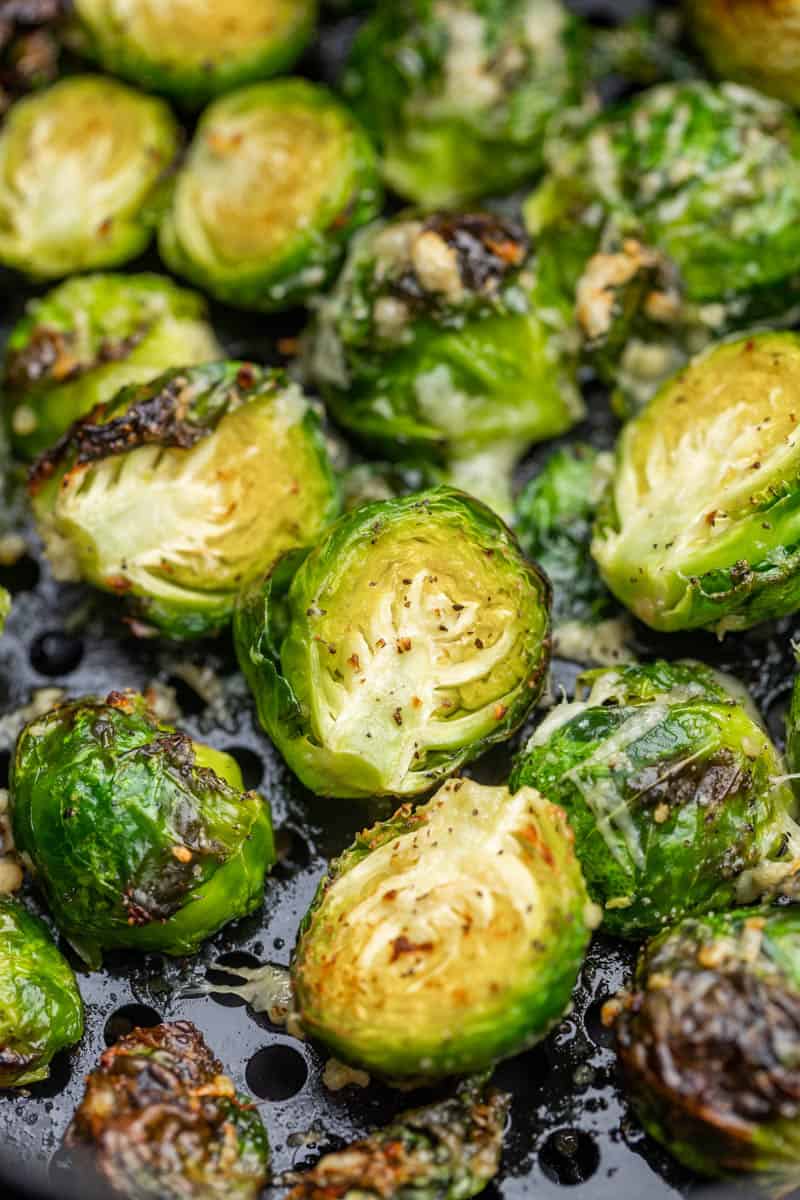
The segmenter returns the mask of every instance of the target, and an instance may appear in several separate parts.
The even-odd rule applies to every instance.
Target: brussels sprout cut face
[[[18,850],[28,856],[59,928],[91,966],[99,967],[102,949],[121,947],[186,955],[225,923],[253,911],[261,902],[265,872],[275,862],[269,803],[254,792],[243,792],[240,770],[230,756],[195,743],[153,717],[141,695],[112,693],[105,703],[92,699],[67,703],[27,726],[18,742],[10,782],[14,836]]]
[[[723,78],[737,80],[767,94],[776,96],[795,106],[800,105],[800,3],[795,0],[699,0],[684,0],[684,8],[689,29],[714,71]]]
[[[269,1151],[266,1131],[254,1106],[237,1091],[195,1027],[186,1020],[131,1032],[102,1054],[98,1068],[87,1077],[85,1095],[66,1134],[65,1143],[74,1153],[77,1166],[90,1165],[116,1194],[136,1200],[169,1200],[193,1196],[209,1200],[257,1200],[267,1180]]]
[[[348,111],[327,90],[295,78],[244,88],[218,101],[204,113],[160,229],[160,252],[169,267],[230,304],[267,311],[291,307],[322,288],[339,262],[350,234],[377,214],[381,199],[375,156],[366,135]]]
[[[796,1189],[800,1162],[800,908],[748,909],[686,921],[654,940],[641,956],[633,994],[614,1002],[618,1050],[639,1116],[648,1132],[691,1169],[715,1176],[737,1176],[752,1171],[746,1194],[786,1197]]]
[[[79,1040],[83,1032],[83,1006],[73,971],[52,941],[44,924],[26,911],[19,902],[0,897],[0,1088],[28,1085],[48,1077],[50,1061],[55,1053]]]
[[[536,568],[526,563],[505,526],[485,506],[443,487],[411,497],[366,505],[340,519],[297,571],[287,595],[287,575],[295,564],[290,561],[244,595],[237,610],[235,632],[240,664],[254,691],[262,724],[300,779],[316,793],[337,796],[413,795],[424,790],[493,743],[511,736],[540,694],[549,659],[549,588]]]
[[[108,401],[125,385],[150,380],[178,362],[185,366],[223,357],[208,322],[204,298],[156,275],[124,275],[104,274],[69,280],[28,305],[26,315],[11,333],[6,351],[3,390],[14,450],[23,457],[31,457],[53,446],[75,420],[89,412],[96,404]]]
[[[116,81],[98,76],[75,76],[15,104],[0,135],[0,263],[41,279],[121,264],[139,255],[147,246],[164,202],[163,180],[179,149],[179,130],[169,110],[161,101],[145,96]]]
[[[515,766],[510,786],[535,786],[565,810],[576,836],[576,849],[593,899],[604,906],[604,924],[613,933],[635,937],[654,932],[684,915],[750,899],[789,876],[793,866],[785,835],[793,833],[794,798],[779,754],[743,704],[731,695],[710,669],[696,663],[663,663],[587,673],[582,682],[590,689],[587,699],[556,708],[537,730]]]
[[[168,635],[188,638],[214,632],[228,622],[240,584],[265,570],[285,551],[312,541],[338,509],[338,496],[315,414],[297,386],[289,383],[282,373],[239,363],[220,363],[167,373],[151,384],[125,389],[103,410],[91,414],[35,465],[30,479],[34,505],[53,562],[61,577],[79,577],[132,600],[136,613]]]
[[[78,47],[107,69],[147,89],[165,93],[185,105],[198,106],[214,96],[248,82],[264,78],[289,68],[304,48],[314,28],[317,0],[208,0],[198,6],[197,0],[138,0],[132,5],[123,0],[75,0]]]
[[[800,388],[800,338],[789,333],[761,335],[717,346],[664,386],[647,408],[624,428],[618,444],[616,473],[600,515],[592,550],[608,586],[639,618],[654,628],[667,631],[699,627],[713,628],[722,633],[795,611],[800,603],[800,523],[796,500],[800,463],[797,431]]]
[[[330,870],[301,929],[293,965],[293,983],[304,1028],[343,1059],[389,1077],[431,1078],[480,1070],[538,1040],[564,1012],[589,936],[590,906],[563,813],[529,788],[511,796],[506,788],[485,788],[466,780],[449,781],[421,808],[402,807],[391,820],[365,831]]]

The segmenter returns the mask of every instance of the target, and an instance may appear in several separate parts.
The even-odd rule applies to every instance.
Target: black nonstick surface
[[[12,715],[42,688],[60,688],[68,697],[161,683],[174,688],[186,731],[237,757],[249,787],[258,787],[270,798],[282,857],[268,884],[262,912],[223,931],[193,960],[171,960],[159,955],[108,954],[102,971],[87,974],[66,944],[61,947],[75,965],[87,1012],[87,1030],[79,1047],[54,1059],[50,1080],[24,1090],[0,1092],[0,1198],[28,1195],[54,1198],[93,1195],[90,1180],[75,1177],[59,1150],[62,1134],[83,1091],[83,1081],[105,1046],[135,1025],[181,1018],[195,1022],[238,1086],[257,1104],[270,1134],[275,1175],[313,1162],[320,1152],[341,1146],[425,1097],[397,1093],[378,1085],[330,1092],[321,1081],[326,1056],[313,1045],[295,1040],[233,996],[180,997],[181,989],[219,960],[229,965],[288,964],[297,929],[326,865],[371,818],[356,802],[315,798],[298,784],[257,725],[246,686],[237,673],[229,638],[185,648],[133,638],[113,603],[81,587],[54,583],[34,533],[22,523],[30,552],[12,567],[0,567],[0,582],[12,591],[15,603],[0,645],[0,785],[4,787],[16,729]],[[611,1200],[659,1200],[663,1197],[735,1194],[728,1187],[709,1189],[680,1168],[640,1130],[620,1090],[613,1051],[599,1018],[601,1003],[629,978],[635,951],[625,944],[596,936],[574,995],[572,1011],[540,1046],[498,1067],[495,1081],[514,1095],[501,1174],[486,1196]],[[749,688],[779,743],[794,663],[790,640],[800,635],[800,617],[718,642],[709,635],[662,637],[637,629],[641,656],[700,657],[738,676]],[[266,319],[216,310],[217,328],[231,355],[277,362],[277,340],[299,328],[297,318]],[[329,26],[304,67],[315,76],[331,77],[353,27],[350,21]],[[567,438],[609,447],[615,432],[604,395],[588,386],[589,419]],[[520,737],[510,747],[495,751],[468,772],[484,782],[503,782]],[[0,278],[3,329],[9,329],[27,297],[14,278]],[[187,679],[187,664],[212,671],[219,693],[208,702]],[[552,687],[570,692],[579,667],[556,660]],[[534,453],[522,468],[522,479],[532,473],[553,444]],[[620,15],[621,5],[608,3],[600,11],[601,19]],[[36,895],[26,883],[27,899],[38,909]],[[745,1182],[735,1195],[752,1194]]]

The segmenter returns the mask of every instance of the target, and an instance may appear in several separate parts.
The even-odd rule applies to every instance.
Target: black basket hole
[[[311,852],[307,843],[298,831],[290,826],[283,826],[275,832],[275,845],[278,862],[276,868],[280,873],[288,875],[308,867],[311,861]]]
[[[254,790],[260,786],[264,773],[264,765],[260,756],[255,751],[243,746],[235,745],[226,748],[226,752],[235,759],[241,771],[245,789]]]
[[[206,710],[207,702],[192,686],[179,676],[171,675],[166,680],[167,686],[174,690],[176,702],[182,714],[186,716],[197,716]]]
[[[256,968],[262,965],[260,961],[255,955],[242,951],[232,951],[220,955],[215,961],[214,967],[208,969],[206,976],[208,983],[228,986],[236,984],[236,968],[247,967]],[[217,1003],[226,1007],[243,1007],[247,1002],[243,997],[228,994],[212,993],[212,999]]]
[[[49,1074],[47,1078],[30,1086],[31,1095],[40,1100],[49,1099],[59,1095],[66,1089],[70,1081],[72,1073],[72,1066],[68,1050],[62,1050],[53,1057],[49,1065]]]
[[[111,1046],[137,1028],[151,1028],[160,1024],[162,1020],[161,1015],[153,1008],[144,1004],[132,1003],[118,1008],[107,1020],[104,1029],[104,1039],[107,1046]]]
[[[39,674],[51,677],[57,677],[67,675],[76,669],[82,660],[84,649],[82,640],[78,637],[61,630],[50,630],[40,635],[31,645],[30,654],[31,665]]]
[[[0,788],[8,788],[9,784],[11,757],[10,751],[0,751]]]
[[[556,1131],[549,1135],[539,1153],[539,1163],[544,1174],[553,1182],[567,1186],[577,1185],[586,1182],[596,1173],[600,1160],[600,1153],[592,1137],[586,1132],[569,1128]]]
[[[602,1018],[602,1011],[608,1000],[608,996],[601,996],[592,1002],[584,1014],[584,1027],[589,1038],[596,1047],[603,1048],[613,1048],[615,1039],[613,1029],[604,1025]]]
[[[0,586],[4,587],[13,595],[34,590],[40,580],[40,569],[38,563],[28,555],[24,555],[13,564],[0,566]]]
[[[275,1044],[259,1050],[250,1060],[246,1069],[246,1081],[250,1090],[261,1099],[272,1101],[281,1101],[289,1099],[301,1091],[307,1081],[308,1071],[306,1062],[302,1054],[291,1046],[280,1044]]]

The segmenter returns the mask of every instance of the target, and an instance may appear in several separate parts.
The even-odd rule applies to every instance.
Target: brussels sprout
[[[620,109],[598,117],[574,140],[555,137],[549,151],[550,175],[526,205],[526,217],[542,258],[552,258],[566,285],[574,284],[578,319],[595,366],[616,385],[622,405],[638,407],[674,369],[716,337],[762,323],[792,322],[800,297],[800,123],[786,106],[739,86],[692,81],[651,88]]]
[[[482,1191],[498,1172],[510,1097],[469,1080],[463,1083],[452,1097],[402,1113],[388,1126],[339,1152],[325,1155],[314,1168],[293,1177],[295,1184],[287,1200],[468,1200]]]
[[[316,793],[344,798],[418,794],[515,731],[541,693],[549,662],[549,586],[536,567],[526,563],[508,529],[486,506],[444,486],[408,497],[365,505],[340,518],[300,565],[302,553],[286,557],[271,573],[241,594],[233,626],[240,665],[255,695],[260,721],[294,772]]]
[[[690,1168],[714,1176],[739,1176],[744,1172],[754,1172],[751,1183],[763,1182],[768,1195],[786,1196],[796,1188],[800,1158],[800,940],[800,907],[748,910],[687,920],[658,937],[646,948],[639,962],[634,993],[612,1005],[609,1020],[615,1013],[618,1050],[637,1111],[647,1131]]]
[[[237,87],[281,72],[291,67],[311,38],[316,18],[317,0],[213,0],[198,6],[196,0],[137,0],[132,6],[123,0],[73,0],[76,27],[73,36],[77,49],[95,59],[105,69],[149,90],[163,93],[190,107],[199,107],[213,97]]]
[[[758,892],[758,875],[787,877],[792,865],[786,837],[793,831],[794,796],[786,781],[782,760],[756,718],[709,668],[697,663],[657,663],[586,672],[578,682],[585,699],[557,707],[535,732],[514,766],[510,787],[536,787],[565,810],[575,834],[577,851],[592,899],[604,906],[604,923],[610,932],[631,938],[650,933],[687,914],[728,907]]]
[[[540,271],[524,235],[513,223],[487,213],[439,214],[426,217],[406,214],[372,226],[354,240],[349,259],[335,290],[321,305],[309,346],[308,367],[340,423],[367,438],[379,441],[388,453],[414,452],[446,458],[457,483],[465,482],[475,458],[489,458],[488,487],[479,481],[478,494],[487,501],[502,486],[513,462],[531,443],[565,432],[583,412],[575,380],[571,316],[556,281]],[[473,477],[464,490],[476,491]]]
[[[722,77],[743,83],[769,95],[778,97],[795,106],[800,106],[800,3],[795,0],[706,0],[682,0],[688,27],[713,70]]]
[[[59,35],[68,0],[25,0],[21,3],[7,0],[0,8],[0,114],[4,114],[14,100],[23,94],[53,82],[58,75],[60,54]]]
[[[350,235],[380,211],[381,195],[376,156],[363,129],[333,95],[324,88],[297,78],[246,87],[215,102],[204,112],[159,230],[160,253],[168,266],[222,300],[240,307],[268,311],[291,308],[322,288],[338,266]]]
[[[230,361],[171,371],[148,384],[123,389],[114,400],[78,422],[32,469],[30,484],[36,514],[56,573],[62,578],[84,578],[96,586],[127,597],[141,617],[170,636],[187,639],[217,631],[229,621],[241,582],[264,572],[284,552],[312,541],[338,510],[338,494],[316,414],[300,391],[282,372]]]
[[[29,458],[52,446],[75,420],[102,402],[109,401],[123,385],[150,380],[169,367],[211,361],[224,356],[207,321],[206,303],[199,295],[178,287],[167,278],[149,274],[125,275],[104,274],[77,278],[60,284],[47,295],[28,304],[25,316],[12,331],[6,349],[3,391],[16,453]]]
[[[0,134],[0,263],[41,279],[121,264],[141,254],[150,240],[166,198],[165,177],[179,150],[179,129],[166,105],[108,78],[88,75],[68,78],[15,104]]]
[[[197,1029],[190,1022],[180,1021],[132,1031],[103,1053],[98,1068],[87,1077],[85,1093],[65,1137],[65,1144],[75,1151],[79,1166],[82,1151],[114,1192],[134,1200],[215,1200],[257,1200],[268,1177],[269,1144],[263,1124],[254,1106],[239,1094]]]
[[[639,618],[655,629],[669,631],[700,627],[714,629],[720,634],[795,611],[800,605],[800,530],[795,493],[800,457],[794,401],[800,377],[800,336],[790,333],[768,333],[720,344],[700,356],[668,383],[619,436],[615,474],[600,505],[592,551],[608,587]]]
[[[25,910],[18,902],[0,896],[0,1088],[27,1085],[48,1077],[50,1060],[58,1051],[77,1042],[83,1034],[83,1006],[73,971],[52,941],[44,924]]]
[[[21,733],[11,771],[10,787],[14,838],[18,850],[27,856],[59,928],[89,965],[99,967],[102,950],[123,947],[181,955],[196,951],[201,942],[227,922],[253,911],[261,902],[265,873],[275,861],[269,803],[254,792],[244,792],[240,771],[231,756],[197,743],[152,716],[142,695],[112,692],[105,702],[92,698],[69,702],[32,721]]]
[[[381,0],[356,39],[344,80],[344,90],[383,150],[384,177],[397,193],[426,206],[452,205],[511,188],[532,177],[542,166],[542,145],[548,121],[563,106],[578,99],[580,68],[577,20],[556,0],[424,0]]]
[[[391,819],[363,832],[331,868],[302,924],[292,966],[295,995],[304,1030],[326,1044],[337,1057],[386,1077],[427,1079],[479,1071],[539,1040],[564,1013],[588,942],[592,912],[564,814],[530,788],[511,796],[505,787],[483,787],[468,780],[447,781],[423,807],[403,806]]]

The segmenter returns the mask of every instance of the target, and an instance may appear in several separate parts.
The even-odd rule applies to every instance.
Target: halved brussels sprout
[[[508,528],[482,504],[445,487],[407,497],[364,505],[340,518],[303,562],[301,553],[282,560],[275,570],[243,593],[236,610],[234,630],[240,665],[254,693],[261,722],[293,771],[317,794],[346,797],[418,794],[515,731],[541,693],[549,661],[549,586],[536,567],[525,562]]]
[[[150,240],[166,200],[165,176],[179,153],[179,129],[166,104],[108,78],[88,75],[68,78],[15,104],[0,133],[0,263],[41,279],[57,278],[71,273],[122,264],[142,253]]]
[[[467,1080],[448,1099],[400,1113],[391,1124],[339,1152],[327,1154],[312,1169],[291,1177],[295,1185],[287,1200],[467,1200],[483,1191],[498,1172],[510,1097],[493,1089],[482,1088],[475,1080]]]
[[[76,419],[86,414],[99,403],[109,401],[123,385],[149,380],[177,363],[186,366],[224,357],[208,323],[205,299],[161,276],[100,274],[65,281],[42,298],[30,301],[25,316],[12,331],[6,349],[3,384],[3,396],[14,448],[19,455],[30,458],[52,446]]]
[[[345,92],[383,150],[384,176],[391,187],[401,195],[427,206],[449,205],[509,189],[530,178],[541,168],[543,139],[548,122],[564,105],[578,100],[581,69],[577,20],[556,0],[465,0],[382,0],[357,37],[344,80]]]
[[[684,915],[727,907],[750,899],[792,872],[792,855],[786,842],[794,831],[795,800],[780,756],[756,718],[713,671],[700,663],[658,663],[587,672],[578,682],[585,699],[557,707],[537,729],[514,767],[510,787],[536,787],[565,810],[576,837],[576,849],[592,899],[604,906],[604,924],[610,932],[631,938],[655,932]]]
[[[65,1135],[65,1145],[75,1153],[76,1169],[89,1165],[112,1190],[133,1200],[215,1200],[257,1200],[268,1179],[269,1143],[257,1108],[237,1091],[199,1032],[189,1021],[136,1029],[103,1052],[98,1067],[87,1077],[85,1094]]]
[[[293,307],[323,288],[339,264],[350,235],[380,211],[381,193],[376,157],[366,134],[350,113],[328,90],[298,78],[245,87],[215,102],[203,114],[159,230],[160,253],[169,267],[220,299],[239,307],[270,311]]]
[[[315,25],[317,0],[210,0],[198,6],[197,0],[138,0],[132,5],[123,0],[73,0],[75,18],[73,40],[77,49],[95,59],[105,69],[149,90],[164,93],[186,106],[198,107],[213,97],[244,84],[269,77],[290,68],[308,43]]]
[[[523,232],[512,222],[488,213],[437,214],[425,217],[407,214],[375,224],[355,238],[348,261],[333,293],[321,303],[308,348],[307,366],[341,424],[368,439],[379,441],[387,453],[416,452],[447,459],[455,484],[504,509],[510,507],[509,468],[531,443],[563,433],[583,414],[575,379],[575,337],[570,313],[555,279],[542,272]]]
[[[313,541],[338,510],[338,494],[316,414],[298,387],[279,371],[228,361],[171,371],[150,383],[123,389],[114,400],[77,423],[57,446],[33,466],[30,484],[33,504],[54,570],[60,578],[82,578],[103,589],[129,598],[137,615],[172,637],[191,638],[215,632],[228,623],[240,585],[267,570],[282,553]]]
[[[254,910],[261,904],[265,874],[275,861],[269,803],[255,792],[245,792],[237,763],[229,755],[198,743],[156,719],[141,695],[111,692],[105,702],[92,698],[65,703],[27,725],[18,741],[9,782],[15,847],[28,858],[60,930],[91,967],[100,966],[102,950],[121,947],[179,955],[189,954],[221,926]]]
[[[648,1132],[691,1169],[713,1176],[734,1177],[744,1183],[747,1195],[787,1196],[796,1190],[800,1156],[800,907],[749,909],[686,921],[655,939],[641,955],[633,994],[611,1003],[608,1020],[616,1018],[617,1048],[639,1117]],[[754,1173],[743,1182],[741,1173]]]
[[[505,787],[483,787],[466,779],[446,782],[429,802],[415,810],[409,805],[359,835],[352,847],[333,863],[301,927],[291,972],[303,1029],[326,1044],[337,1057],[388,1078],[429,1079],[481,1070],[541,1039],[566,1010],[589,937],[592,912],[564,813],[530,788],[511,795]]]
[[[20,903],[0,896],[0,1088],[28,1085],[48,1077],[50,1060],[58,1051],[77,1042],[83,1034],[83,1005],[73,971],[53,942],[44,924],[25,910]]]
[[[795,399],[800,381],[800,337],[792,333],[767,333],[715,345],[669,382],[620,435],[615,472],[599,511],[592,551],[608,587],[639,618],[655,629],[669,631],[701,627],[722,633],[795,611],[800,605],[800,520],[796,492],[800,460]]]
[[[764,93],[778,97],[795,106],[800,106],[800,3],[795,0],[698,0],[682,0],[688,27],[712,68],[719,76],[746,84]]]

